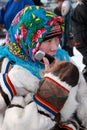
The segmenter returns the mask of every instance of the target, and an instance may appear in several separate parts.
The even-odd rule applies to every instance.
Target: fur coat
[[[33,85],[30,79],[31,76],[28,74],[26,78],[28,79],[25,79],[24,75],[27,74],[27,71],[22,67],[16,65],[16,66],[11,69],[8,73],[12,83],[16,86],[15,88],[18,95],[13,97],[10,104],[6,107],[4,112],[0,112],[0,125],[1,130],[20,130],[18,129],[25,130],[23,129],[30,130],[49,130],[53,129],[54,130],[56,124],[60,123],[62,127],[66,126],[73,129],[74,130],[80,129],[80,125],[74,117],[75,112],[77,116],[80,121],[81,121],[81,125],[87,128],[87,121],[86,117],[87,113],[86,111],[87,105],[86,106],[87,94],[87,89],[86,87],[87,85],[83,76],[79,71],[77,67],[75,67],[72,63],[64,62],[65,63],[60,62],[60,66],[59,64],[57,68],[53,73],[54,74],[47,73],[49,74],[45,75],[47,79],[45,80],[51,79],[50,81],[51,85],[49,90],[48,88],[48,84],[47,87],[44,87],[43,82],[38,85],[35,84],[40,82],[34,77],[33,78]],[[46,109],[47,107],[48,106],[44,107],[34,100],[33,97],[35,94],[35,92],[37,96],[37,94],[47,102],[51,104],[51,107],[53,104],[53,108],[56,107],[59,112],[61,116],[60,115],[59,123],[55,119],[55,111],[54,114],[47,110],[53,110],[55,109]],[[61,96],[65,97],[64,96],[64,93],[66,98],[62,98],[63,103],[62,103],[61,107],[55,104],[59,101]],[[56,94],[59,93],[59,89],[61,91],[63,95],[59,95],[59,100]],[[76,123],[76,127],[72,124],[72,120]],[[23,90],[26,90],[24,95],[22,94]],[[45,89],[45,94],[41,92]],[[57,86],[54,90],[53,86]],[[2,81],[1,83],[1,87],[3,85]],[[2,97],[0,103],[2,100],[3,102]],[[48,108],[50,108],[49,105]],[[55,78],[58,77],[60,78]],[[40,88],[37,87],[39,86]],[[55,97],[57,98],[52,98]]]

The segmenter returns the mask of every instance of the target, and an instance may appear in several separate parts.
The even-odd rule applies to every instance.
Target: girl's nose
[[[53,46],[52,48],[51,46],[51,51],[56,51],[58,48],[58,46]]]

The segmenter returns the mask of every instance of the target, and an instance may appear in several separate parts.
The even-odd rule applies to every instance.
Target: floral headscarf
[[[64,21],[62,17],[58,16],[57,17],[54,13],[47,10],[42,7],[36,6],[29,6],[27,7],[26,7],[18,13],[14,20],[13,21],[10,28],[8,32],[8,38],[9,44],[8,42],[10,52],[16,56],[25,60],[32,59],[34,59],[34,55],[39,49],[41,43],[46,40],[53,37],[58,36],[60,39],[64,29]],[[54,31],[53,29],[54,27]]]

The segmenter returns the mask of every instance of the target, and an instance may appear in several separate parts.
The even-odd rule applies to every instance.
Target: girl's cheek
[[[49,45],[44,46],[40,47],[40,51],[41,50],[47,53],[49,50]]]
[[[47,52],[48,52],[49,49],[47,48],[43,48],[42,51]]]

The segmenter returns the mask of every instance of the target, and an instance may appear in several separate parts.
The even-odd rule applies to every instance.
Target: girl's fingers
[[[53,72],[57,67],[60,61],[59,60],[55,60],[51,65],[48,60],[48,59],[44,57],[43,59],[45,67],[45,69],[44,73],[51,72]]]
[[[45,72],[48,72],[50,69],[50,65],[48,59],[44,57],[43,59],[45,67]]]

